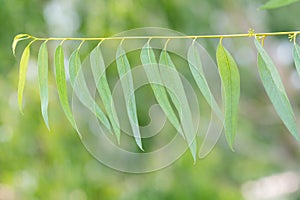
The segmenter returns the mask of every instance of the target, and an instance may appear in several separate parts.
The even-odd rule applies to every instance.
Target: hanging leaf
[[[255,45],[258,51],[258,68],[261,78],[262,82],[267,93],[277,113],[287,128],[296,139],[299,140],[298,132],[294,114],[287,95],[285,91],[284,87],[278,72],[275,66],[270,57],[264,49],[257,39],[254,39]]]
[[[134,90],[133,79],[131,73],[131,69],[126,53],[121,45],[120,44],[117,50],[116,59],[117,67],[125,99],[127,112],[131,126],[135,140],[140,149],[143,150],[142,145],[141,137],[139,127],[136,104],[134,94]]]
[[[218,141],[222,132],[224,120],[223,114],[210,89],[203,70],[198,44],[199,43],[193,42],[189,48],[187,58],[188,56],[188,61],[189,67],[199,89],[205,99],[211,108],[212,109],[210,122],[207,130],[201,145],[199,149],[199,158],[205,158],[212,150]]]
[[[297,71],[299,76],[300,76],[300,47],[299,45],[295,43],[293,49],[293,56],[296,68]]]
[[[69,67],[70,81],[75,93],[79,99],[91,112],[97,116],[101,123],[103,123],[106,128],[111,132],[111,129],[110,124],[106,116],[101,109],[94,100],[91,95],[86,84],[85,79],[83,73],[81,69],[81,62],[79,54],[79,49],[76,49],[71,55],[69,61]]]
[[[22,108],[23,100],[23,94],[26,80],[26,76],[28,67],[28,64],[30,56],[30,47],[32,43],[29,43],[25,48],[22,54],[20,62],[19,76],[18,89],[18,103],[20,112],[23,114]]]
[[[185,138],[186,138],[192,154],[195,163],[196,160],[196,151],[197,147],[196,142],[196,131],[193,124],[193,120],[192,115],[186,95],[182,83],[175,66],[166,50],[162,50],[160,56],[159,67],[161,74],[162,79],[167,89],[167,91],[179,114],[181,120],[181,124],[184,132]]]
[[[70,122],[71,124],[77,131],[79,133],[74,119],[69,105],[67,92],[66,77],[65,73],[64,56],[63,48],[61,44],[56,48],[55,55],[55,67],[56,77],[56,81],[58,92],[60,102],[64,112],[67,118]]]
[[[208,84],[203,71],[200,55],[197,48],[195,42],[189,47],[188,52],[188,61],[189,67],[199,89],[207,102],[220,119],[223,119],[223,115],[214,97],[211,92]]]
[[[105,72],[106,68],[105,65],[101,51],[100,46],[98,46],[91,52],[90,59],[91,67],[96,85],[99,94],[101,98],[105,108],[108,116],[112,125],[112,127],[119,143],[120,143],[120,127],[115,108],[112,95],[106,76]]]
[[[47,41],[46,41],[41,44],[38,55],[38,70],[39,86],[40,92],[41,106],[41,110],[44,121],[49,131],[50,129],[48,119],[48,58]]]
[[[233,58],[230,53],[226,50],[220,42],[218,46],[216,54],[219,72],[221,79],[223,91],[223,99],[225,111],[225,132],[228,143],[232,150],[233,150],[234,139],[236,134],[238,117],[238,109],[240,93],[240,78],[238,68]]]
[[[165,88],[163,87],[163,83],[160,74],[158,66],[153,49],[150,47],[149,43],[146,43],[142,49],[141,52],[141,61],[142,63],[148,79],[151,84],[152,89],[156,98],[156,99],[164,112],[171,123],[182,136],[184,137],[184,135],[178,119],[169,101]]]
[[[272,9],[282,7],[296,2],[300,1],[300,0],[269,0],[267,3],[260,7],[260,9]]]

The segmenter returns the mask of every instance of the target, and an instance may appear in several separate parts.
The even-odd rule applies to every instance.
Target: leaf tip
[[[142,143],[140,139],[138,143],[137,141],[137,144],[140,150],[144,152],[145,151],[142,145]]]
[[[19,108],[19,112],[22,114],[20,115],[24,115],[24,114],[22,106],[22,103],[19,103],[19,107],[18,105]]]
[[[228,145],[231,151],[234,152],[235,152],[234,143],[235,142],[231,139],[227,139]]]
[[[46,120],[45,123],[46,126],[49,132],[50,132],[50,128],[48,120]]]
[[[20,95],[20,91],[18,89],[18,104],[19,110],[22,115],[24,115],[23,110],[23,100],[22,102],[23,97],[21,93]]]

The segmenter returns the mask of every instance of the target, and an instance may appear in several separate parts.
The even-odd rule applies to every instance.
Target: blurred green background
[[[17,49],[17,58],[12,56],[11,45],[14,36],[19,33],[27,33],[38,36],[50,36],[85,37],[108,36],[130,29],[151,26],[168,28],[188,34],[221,34],[247,32],[250,27],[259,32],[300,30],[299,17],[300,4],[295,4],[275,10],[263,11],[256,9],[266,1],[260,0],[208,0],[204,1],[194,0],[150,0],[102,0],[98,1],[60,0],[44,1],[30,0],[0,0],[0,200],[21,199],[70,199],[75,200],[98,199],[121,199],[125,200],[164,199],[300,199],[299,177],[300,146],[287,131],[275,113],[266,95],[256,72],[256,57],[251,39],[246,38],[229,40],[225,43],[236,59],[240,67],[242,92],[238,135],[236,141],[236,152],[231,152],[224,142],[219,143],[207,158],[200,160],[194,165],[189,152],[169,167],[152,173],[137,175],[118,172],[107,167],[96,161],[86,150],[75,132],[69,124],[60,107],[55,89],[55,80],[50,72],[50,103],[49,107],[51,130],[49,133],[42,120],[40,111],[35,59],[30,61],[27,85],[25,89],[25,97],[24,116],[19,113],[17,105],[17,90],[18,64],[24,43],[20,43]],[[295,71],[291,55],[292,44],[284,36],[266,39],[266,46],[278,67],[295,110],[296,115],[300,115],[300,80]],[[32,53],[34,59],[38,50],[38,45],[33,45]]]

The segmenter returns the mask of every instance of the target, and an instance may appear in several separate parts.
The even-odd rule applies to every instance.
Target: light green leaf
[[[260,9],[272,9],[282,7],[296,2],[300,1],[300,0],[269,0],[267,3],[260,7]]]
[[[189,47],[188,52],[188,61],[189,67],[198,87],[205,99],[212,109],[220,119],[223,119],[223,115],[221,110],[214,97],[210,90],[209,86],[205,77],[203,70],[200,56],[199,52],[195,43],[194,43]]]
[[[143,66],[153,91],[156,98],[156,99],[164,112],[171,123],[182,136],[184,137],[184,135],[178,119],[170,103],[160,75],[158,64],[156,60],[155,55],[153,50],[147,42],[142,49],[141,51],[141,55],[140,55]]]
[[[187,141],[195,163],[196,160],[196,152],[197,148],[196,139],[196,132],[195,128],[193,124],[193,118],[185,92],[184,88],[182,84],[181,79],[175,66],[166,50],[162,50],[160,56],[159,63],[159,67],[161,74],[162,79],[169,95],[177,110],[179,114],[181,120],[181,124],[184,132],[185,137]]]
[[[77,131],[79,133],[69,105],[68,98],[66,80],[65,70],[64,59],[64,54],[62,45],[61,44],[56,48],[55,55],[55,67],[56,77],[56,81],[58,92],[60,102],[64,112],[67,118],[70,122],[71,124]]]
[[[90,57],[90,59],[91,67],[98,92],[101,98],[105,108],[111,124],[118,141],[119,144],[120,142],[120,127],[118,119],[116,115],[116,112],[111,91],[107,80],[105,72],[106,68],[105,65],[101,51],[100,46],[98,46],[91,52]]]
[[[23,114],[22,108],[23,94],[26,80],[26,76],[28,67],[28,64],[30,56],[30,47],[31,43],[29,43],[25,48],[22,54],[22,56],[20,62],[19,74],[18,91],[18,103],[20,112]]]
[[[85,106],[94,114],[95,114],[100,121],[111,133],[111,127],[109,122],[106,116],[101,109],[97,104],[92,97],[86,84],[85,79],[83,73],[81,69],[81,62],[79,54],[79,49],[75,49],[77,50],[74,50],[70,57],[69,62],[69,67],[70,81],[76,95],[83,104]]]
[[[233,150],[234,139],[236,134],[237,128],[238,115],[238,111],[240,92],[240,78],[238,68],[233,58],[229,52],[225,49],[221,43],[218,46],[216,54],[219,72],[221,79],[223,91],[223,99],[225,111],[225,133],[228,143],[232,150]]]
[[[293,49],[293,56],[296,68],[297,71],[299,76],[300,76],[300,47],[299,45],[295,43]]]
[[[41,108],[43,119],[49,131],[50,129],[48,119],[48,58],[47,41],[46,41],[41,44],[38,55],[38,72],[39,84],[41,103]]]
[[[133,80],[131,72],[131,69],[126,53],[121,45],[120,44],[117,50],[116,59],[117,67],[125,99],[127,112],[131,126],[135,140],[140,149],[143,150],[142,145],[141,137],[140,133],[138,120],[137,113],[136,103],[134,95],[134,89]]]
[[[258,55],[258,68],[261,78],[262,82],[267,93],[277,113],[287,128],[298,141],[299,139],[296,122],[292,108],[282,82],[278,72],[275,66],[270,57],[256,38],[254,41],[259,54]]]
[[[17,45],[20,40],[28,39],[29,37],[29,35],[27,34],[19,34],[15,36],[13,41],[12,46],[13,55],[15,56],[15,49]]]

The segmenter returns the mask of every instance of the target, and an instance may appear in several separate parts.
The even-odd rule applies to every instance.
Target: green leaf
[[[261,78],[262,82],[267,93],[277,113],[287,128],[296,139],[299,140],[298,132],[294,114],[292,108],[280,77],[278,72],[275,66],[270,57],[264,49],[257,39],[254,39],[255,45],[258,51],[258,68]]]
[[[267,3],[260,7],[260,9],[272,9],[282,7],[296,2],[300,1],[300,0],[269,0]]]
[[[155,55],[153,50],[150,46],[147,42],[142,49],[140,57],[141,57],[141,61],[142,63],[148,79],[153,91],[156,98],[156,99],[164,112],[171,123],[182,136],[184,137],[184,135],[178,119],[170,103],[160,75],[158,64],[156,60]]]
[[[219,72],[221,79],[223,91],[223,99],[225,111],[225,132],[228,143],[232,150],[233,150],[234,139],[236,134],[238,117],[238,111],[240,92],[240,78],[238,68],[233,58],[229,52],[225,49],[221,43],[218,46],[216,54]]]
[[[136,103],[134,95],[134,89],[133,80],[131,72],[131,69],[126,53],[121,45],[120,44],[117,50],[116,57],[116,59],[117,67],[125,99],[127,112],[131,126],[135,140],[140,149],[143,150],[142,145],[141,137],[140,133],[138,120],[137,113]]]
[[[50,129],[48,119],[48,58],[47,41],[46,41],[41,44],[38,55],[38,69],[39,87],[40,91],[41,107],[42,115],[45,123],[49,131]]]
[[[28,39],[29,37],[29,35],[27,34],[19,34],[15,36],[13,41],[12,46],[13,55],[15,56],[15,50],[17,45],[20,40]]]
[[[115,108],[112,95],[106,76],[105,71],[106,69],[101,50],[99,46],[98,46],[91,52],[90,59],[91,67],[96,85],[97,89],[102,100],[108,116],[113,129],[118,141],[119,144],[120,142],[120,127]]]
[[[55,55],[55,65],[56,79],[56,83],[58,91],[59,99],[64,112],[67,118],[70,122],[71,124],[77,131],[79,133],[74,119],[69,105],[68,98],[66,80],[65,70],[64,59],[64,54],[62,45],[61,44],[56,48]]]
[[[85,79],[83,73],[81,69],[81,62],[79,54],[79,49],[75,49],[77,50],[74,50],[70,57],[69,62],[69,68],[70,80],[72,88],[73,88],[76,95],[83,104],[85,106],[94,114],[95,114],[100,121],[102,123],[103,123],[106,128],[111,132],[111,127],[109,121],[106,116],[101,109],[97,104],[92,97],[86,84]]]
[[[220,119],[223,119],[223,115],[221,110],[212,93],[210,89],[204,74],[201,61],[200,55],[197,47],[195,43],[194,43],[189,47],[188,52],[188,61],[189,67],[199,89],[207,102]]]
[[[169,55],[166,50],[162,50],[160,55],[159,66],[160,71],[162,79],[167,89],[167,91],[178,112],[181,113],[180,118],[183,131],[186,138],[192,154],[194,161],[196,161],[196,149],[197,151],[196,144],[196,132],[195,128],[193,124],[193,118],[185,92],[184,88],[177,70]]]
[[[23,114],[22,108],[23,94],[26,80],[26,76],[28,67],[28,64],[30,56],[30,47],[31,43],[25,47],[25,48],[22,54],[22,56],[20,62],[19,74],[18,91],[18,103],[20,112]]]
[[[300,76],[300,47],[299,45],[295,43],[293,49],[293,56],[296,68],[297,71],[299,76]]]

